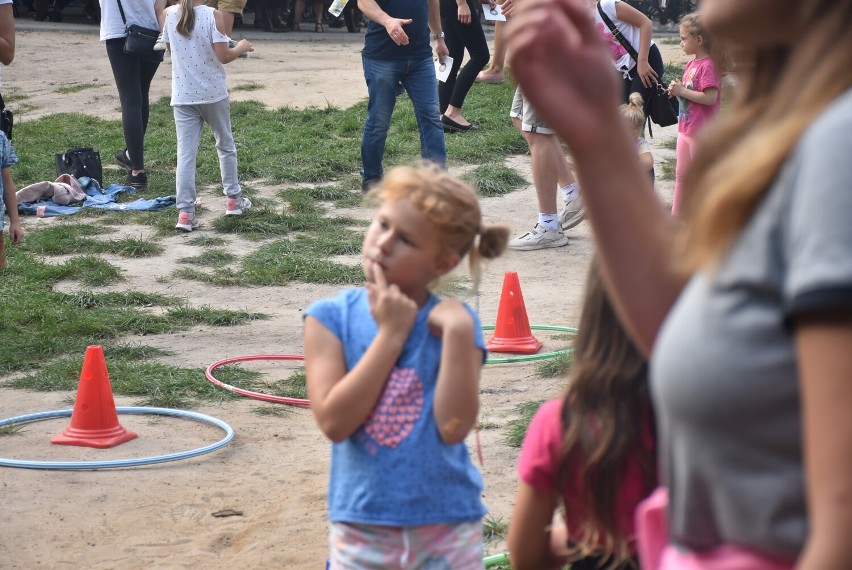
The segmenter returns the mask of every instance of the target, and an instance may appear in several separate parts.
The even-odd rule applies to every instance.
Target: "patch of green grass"
[[[196,265],[212,266],[217,267],[233,263],[236,258],[234,254],[221,249],[209,249],[196,256],[181,258],[177,262]]]
[[[495,166],[486,164],[477,168],[463,177],[477,192],[481,197],[491,197],[504,195],[529,185],[528,181],[519,175],[516,171],[511,168],[503,166]]]
[[[134,258],[153,257],[161,254],[165,249],[162,245],[142,238],[128,237],[115,240],[111,240],[105,244],[108,252],[116,254],[123,257]]]
[[[676,150],[677,144],[677,137],[675,136],[668,140],[660,146],[663,148],[672,151]]]
[[[189,245],[203,247],[225,246],[229,241],[221,237],[203,235],[199,235],[185,241]]]
[[[521,403],[516,407],[519,417],[508,422],[508,432],[504,440],[505,444],[511,447],[520,448],[529,425],[533,417],[543,402],[542,400]]]
[[[4,93],[3,98],[6,105],[8,106],[11,104],[17,104],[27,100],[29,97],[25,92],[19,89],[12,87],[4,86]],[[18,111],[17,105],[14,112]]]
[[[683,76],[685,68],[685,62],[667,62],[664,66],[664,70],[663,77],[666,83],[670,82],[674,79],[680,80]]]
[[[66,276],[67,279],[78,280],[88,286],[101,286],[110,284],[122,280],[121,269],[96,256],[90,255],[85,255],[68,259],[62,267],[67,268],[68,272]]]
[[[252,91],[264,88],[262,84],[257,82],[247,82],[231,87],[229,91]]]
[[[505,539],[509,524],[502,516],[495,516],[489,513],[483,518],[483,541],[487,544],[494,542],[500,541]]]
[[[92,239],[91,236],[114,232],[111,228],[89,224],[68,224],[33,230],[27,234],[27,238],[22,244],[22,249],[43,255],[64,255],[80,253],[90,254],[109,253],[132,258],[150,257],[158,255],[164,251],[163,247],[155,242],[141,238],[127,237],[114,240],[104,240]]]
[[[656,43],[664,45],[679,45],[681,40],[677,37],[671,37],[669,38],[654,39]]]
[[[486,422],[480,421],[477,426],[479,430],[484,430],[495,429],[500,426],[498,424],[494,422]]]
[[[676,157],[668,157],[661,162],[660,169],[660,174],[658,175],[659,179],[664,180],[673,180],[675,176],[676,162]]]
[[[23,435],[23,426],[19,425],[8,425],[6,426],[0,427],[0,437],[7,436]]]
[[[557,355],[553,358],[542,360],[537,363],[535,367],[535,372],[538,377],[543,378],[553,378],[567,375],[573,364],[574,360],[574,353],[570,352]]]
[[[163,356],[163,351],[144,347],[121,346],[116,348],[105,347],[104,352],[113,393],[124,396],[136,396],[141,398],[137,405],[175,408],[192,406],[196,401],[234,399],[235,395],[214,385],[206,380],[203,369],[183,368],[150,361],[150,357]],[[61,358],[49,364],[37,373],[10,380],[6,385],[14,388],[38,391],[69,391],[77,389],[83,361],[83,355]],[[260,373],[233,366],[225,370],[217,370],[217,379],[229,384],[250,382],[259,377]]]
[[[85,290],[72,293],[61,293],[54,290],[55,284],[62,280],[80,279],[94,287],[105,281],[104,275],[118,270],[96,258],[74,257],[59,265],[47,264],[19,248],[9,248],[9,267],[0,280],[0,333],[0,374],[37,368],[46,362],[72,354],[81,354],[87,345],[100,344],[108,347],[126,335],[145,335],[179,331],[200,324],[223,326],[245,323],[266,316],[244,311],[223,311],[204,307],[196,308],[187,307],[184,301],[159,295],[134,291],[101,293]]]
[[[56,89],[55,92],[59,94],[65,94],[76,93],[88,89],[101,87],[106,84],[90,83],[80,83],[78,84],[66,85]]]

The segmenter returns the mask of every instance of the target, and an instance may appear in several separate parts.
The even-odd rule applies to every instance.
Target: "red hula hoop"
[[[306,407],[310,407],[309,399],[294,398],[271,395],[240,388],[225,383],[214,377],[213,371],[222,366],[235,363],[258,360],[277,360],[304,361],[304,355],[282,354],[270,354],[268,355],[252,355],[232,357],[217,361],[211,364],[207,369],[205,373],[206,378],[212,383],[238,395],[272,403],[276,403]]]

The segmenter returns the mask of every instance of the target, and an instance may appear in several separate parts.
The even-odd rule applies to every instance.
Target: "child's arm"
[[[688,89],[681,81],[675,80],[669,84],[669,91],[670,97],[681,97],[700,105],[714,105],[719,95],[719,89],[715,87],[709,87],[702,91]]]
[[[645,171],[652,171],[654,167],[654,161],[653,156],[651,152],[645,152],[639,155],[639,160],[640,164]]]
[[[512,567],[514,570],[560,568],[567,562],[567,532],[563,524],[552,525],[553,517],[557,504],[557,495],[551,491],[540,491],[528,484],[521,482],[515,501],[508,533],[508,543]]]
[[[320,428],[329,439],[338,443],[353,434],[364,422],[378,401],[387,379],[397,360],[414,323],[418,309],[415,302],[400,292],[395,285],[388,286],[379,265],[374,265],[375,284],[367,285],[371,311],[378,325],[378,333],[358,363],[346,373],[343,347],[335,335],[314,318],[308,317],[305,321],[305,338],[304,345],[307,386],[311,407]]]
[[[12,244],[19,244],[22,240],[25,233],[20,224],[18,212],[15,186],[11,174],[11,168],[2,168],[3,192],[3,198],[10,220],[10,226],[9,231]]]
[[[244,53],[250,52],[254,51],[251,43],[245,39],[241,39],[233,48],[229,47],[229,43],[225,42],[217,42],[213,44],[216,55],[219,60],[222,64],[226,64],[238,58]],[[224,22],[220,11],[215,10],[214,14],[217,30],[222,34],[227,36],[224,31]]]
[[[159,25],[161,31],[164,25],[164,11],[166,7],[166,0],[155,0],[154,5],[155,14]]]
[[[478,397],[480,372],[482,364],[482,351],[474,345],[473,319],[458,299],[447,299],[442,301],[431,310],[427,320],[432,333],[442,338],[442,348],[434,406],[434,416],[443,441],[448,444],[455,444],[463,440],[475,423],[479,407]]]

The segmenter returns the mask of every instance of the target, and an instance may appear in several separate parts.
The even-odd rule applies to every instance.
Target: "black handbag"
[[[677,100],[669,97],[667,84],[660,78],[655,87],[650,93],[649,99],[645,101],[644,110],[648,120],[662,127],[672,126],[678,122],[678,105]],[[597,9],[602,19],[609,29],[613,36],[624,48],[633,60],[638,62],[638,54],[634,47],[630,44],[603,10],[599,2],[597,2]],[[652,137],[651,126],[649,121],[649,133]]]
[[[6,107],[2,97],[0,94],[0,129],[10,141],[12,139],[13,123],[13,114],[11,110]]]
[[[90,148],[80,147],[69,149],[64,153],[55,154],[57,177],[63,174],[70,174],[79,180],[81,177],[88,177],[97,181],[99,185],[103,186],[102,177],[102,165],[99,152]]]
[[[118,5],[122,19],[126,27],[126,35],[123,52],[129,54],[134,55],[144,60],[152,62],[162,62],[164,57],[164,51],[153,50],[160,32],[156,30],[133,24],[128,25],[126,19],[120,0],[117,0]]]

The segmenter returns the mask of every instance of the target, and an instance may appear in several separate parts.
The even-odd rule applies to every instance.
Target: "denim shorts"
[[[521,120],[521,127],[524,132],[528,132],[540,134],[555,134],[554,130],[547,127],[545,123],[540,120],[532,107],[521,91],[519,86],[515,92],[510,113],[510,117]]]
[[[441,524],[411,527],[398,527],[345,523],[331,523],[330,540],[330,570],[366,568],[380,568],[388,570],[402,570],[413,568],[428,570],[483,570],[482,522],[477,520],[455,524]]]

